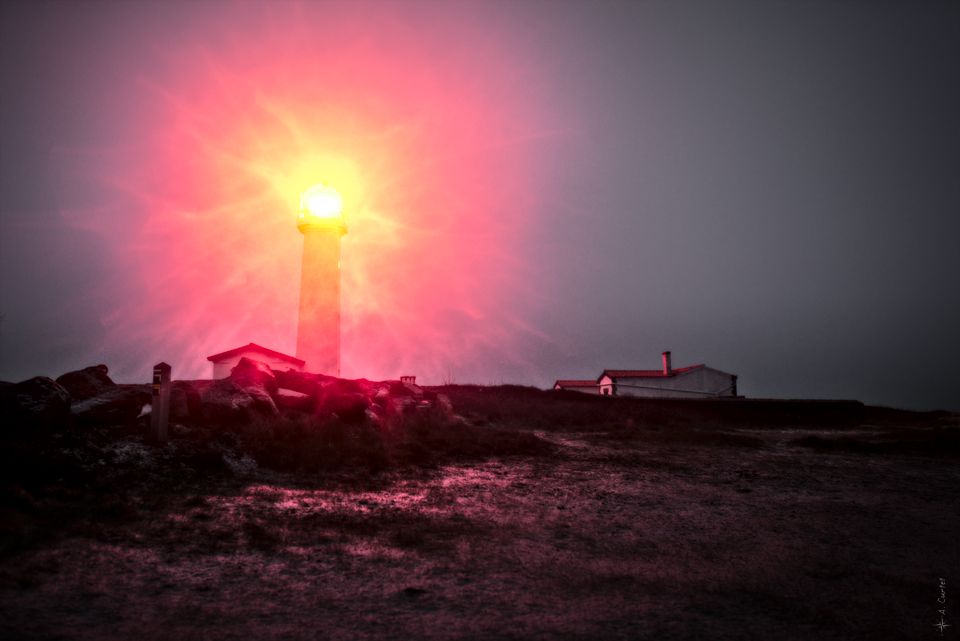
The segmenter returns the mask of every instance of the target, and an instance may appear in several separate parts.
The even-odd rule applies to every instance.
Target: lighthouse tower
[[[303,192],[298,217],[298,229],[304,235],[296,355],[306,362],[305,369],[309,372],[340,376],[340,240],[347,230],[343,219],[341,198],[333,188],[323,185],[316,185]]]

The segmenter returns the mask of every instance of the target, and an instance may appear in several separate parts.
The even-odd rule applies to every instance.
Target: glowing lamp
[[[303,234],[313,230],[334,230],[341,235],[347,233],[342,214],[343,204],[340,195],[334,188],[321,184],[317,184],[302,192],[300,200],[300,209],[298,215],[298,227]]]

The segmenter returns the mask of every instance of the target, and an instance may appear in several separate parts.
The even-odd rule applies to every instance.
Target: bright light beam
[[[321,184],[317,184],[302,192],[299,216],[301,220],[308,217],[327,219],[340,217],[343,206],[342,199],[338,192],[331,187]]]

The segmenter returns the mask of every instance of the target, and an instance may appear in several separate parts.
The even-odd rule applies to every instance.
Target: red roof
[[[216,361],[225,359],[245,352],[252,351],[258,352],[267,356],[287,361],[300,366],[305,366],[305,361],[301,359],[258,345],[254,343],[250,343],[246,345],[206,357],[210,361]]]
[[[597,381],[592,379],[587,380],[557,380],[554,385],[554,387],[558,386],[565,387],[592,387],[597,385]]]
[[[673,376],[704,367],[704,363],[695,365],[671,369],[670,373],[666,374],[661,370],[616,370],[608,369],[604,370],[598,378],[597,382],[605,376],[609,376],[611,379],[624,378],[664,378]]]

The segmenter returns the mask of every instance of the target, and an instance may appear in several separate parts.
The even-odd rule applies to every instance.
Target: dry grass
[[[890,454],[932,456],[946,456],[953,457],[960,456],[960,428],[954,427],[934,427],[936,428],[894,429],[854,436],[833,436],[829,437],[810,435],[792,441],[793,445],[811,448],[816,451],[825,453],[836,452],[867,454]]]
[[[381,428],[367,423],[347,424],[335,418],[322,420],[310,417],[262,419],[241,430],[239,448],[263,466],[280,471],[301,472],[318,472],[345,469],[379,472],[397,466],[432,467],[449,461],[472,460],[496,456],[543,455],[552,451],[552,447],[531,433],[455,422],[438,412],[415,412]]]
[[[960,522],[955,459],[957,432],[951,417],[927,417],[912,426],[909,415],[885,412],[881,426],[822,430],[799,442],[797,430],[767,426],[747,432],[676,414],[658,423],[665,406],[506,388],[459,387],[445,390],[470,423],[460,424],[441,414],[414,413],[383,428],[308,419],[266,421],[230,430],[184,426],[165,447],[145,445],[136,429],[69,431],[22,439],[5,436],[0,444],[0,611],[0,639],[178,639],[325,638],[337,639],[576,638],[897,639],[930,637],[937,578],[960,566],[955,537]]]
[[[855,401],[820,402],[743,399],[649,399],[622,397],[603,397],[568,391],[543,391],[534,388],[510,385],[493,387],[462,385],[450,385],[430,389],[448,396],[460,413],[473,423],[552,431],[607,431],[627,427],[642,427],[752,428],[816,425],[822,428],[846,428],[860,423],[869,415],[877,414],[878,408],[867,408]],[[876,417],[893,421],[897,411],[883,409]],[[915,425],[919,415],[915,413],[903,413]],[[931,413],[922,420],[937,420],[936,413]]]
[[[625,464],[598,449],[585,459],[561,457],[518,458],[381,475],[376,486],[306,482],[302,476],[210,482],[156,501],[145,492],[132,497],[137,514],[93,519],[87,529],[8,558],[0,574],[0,601],[8,615],[0,624],[0,635],[29,639],[68,635],[77,639],[166,638],[360,638],[587,638],[888,639],[923,638],[937,575],[960,561],[950,538],[957,525],[956,470],[929,460],[878,458],[865,468],[860,457],[831,456],[828,460],[801,447],[778,453],[766,448],[701,447],[683,450],[652,444],[647,456],[671,459],[671,470]]]

